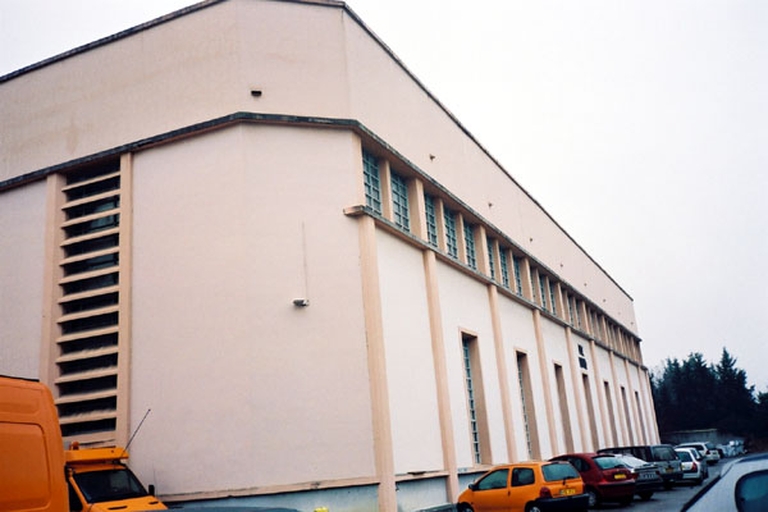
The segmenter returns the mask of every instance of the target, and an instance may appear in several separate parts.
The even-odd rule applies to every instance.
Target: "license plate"
[[[615,480],[621,480],[626,479],[626,475],[622,474],[615,474],[614,477]]]
[[[576,494],[576,489],[574,488],[564,488],[566,489],[561,489],[559,492],[560,495],[572,495]]]

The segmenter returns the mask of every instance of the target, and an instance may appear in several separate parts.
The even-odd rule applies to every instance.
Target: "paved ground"
[[[702,486],[689,484],[678,485],[667,491],[660,491],[654,494],[650,500],[646,501],[635,499],[629,507],[621,507],[617,505],[605,505],[598,510],[608,511],[613,510],[617,511],[625,510],[629,512],[679,512],[684,504],[692,497],[718,473],[723,464],[722,460],[719,464],[709,467],[709,478]]]

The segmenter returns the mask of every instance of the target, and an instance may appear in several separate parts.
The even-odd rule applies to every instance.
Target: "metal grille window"
[[[438,247],[437,220],[436,215],[435,202],[433,196],[426,194],[424,195],[425,205],[425,211],[428,243],[434,247]]]
[[[557,315],[557,310],[555,296],[555,286],[550,280],[548,284],[549,288],[549,301],[551,309],[552,314]]]
[[[475,247],[474,232],[474,226],[468,223],[464,223],[464,238],[466,250],[466,262],[468,266],[474,269],[477,269],[476,251]]]
[[[378,161],[376,157],[367,151],[363,151],[363,161],[364,179],[366,204],[377,213],[382,213],[380,178]]]
[[[546,277],[540,274],[539,279],[539,294],[540,304],[545,311],[549,311],[547,300],[546,285]]]
[[[502,285],[506,288],[510,288],[510,278],[508,264],[507,251],[500,247],[499,254],[501,275],[502,279]]]
[[[489,274],[492,280],[496,280],[495,258],[494,251],[494,246],[493,241],[489,239],[487,242],[487,247],[489,267]]]
[[[513,266],[515,281],[517,295],[522,297],[523,293],[522,286],[522,281],[521,262],[519,257],[513,256]]]
[[[476,401],[476,394],[472,360],[471,347],[472,340],[466,337],[462,339],[463,358],[465,374],[465,381],[468,404],[468,409],[473,452],[475,463],[480,464],[482,460],[480,434],[478,412],[478,405]]]
[[[536,433],[532,430],[533,416],[531,408],[532,404],[530,403],[531,393],[527,364],[527,356],[522,353],[517,353],[518,381],[519,386],[525,433],[526,444],[529,458],[535,458],[534,445],[533,438]]]
[[[458,249],[456,223],[456,214],[446,207],[444,211],[445,237],[446,241],[446,250],[449,256],[458,259]]]
[[[55,362],[56,368],[55,388],[57,405],[62,433],[65,438],[77,437],[80,441],[115,442],[117,423],[119,335],[120,214],[121,175],[119,161],[111,161],[88,169],[73,172],[65,176],[61,192],[63,196],[63,222],[59,225],[63,238],[60,243],[61,258],[58,262],[60,270],[58,283],[61,293],[58,303]]]
[[[394,221],[397,226],[407,231],[410,231],[409,216],[408,187],[405,179],[393,172],[391,175],[391,180],[392,198]]]

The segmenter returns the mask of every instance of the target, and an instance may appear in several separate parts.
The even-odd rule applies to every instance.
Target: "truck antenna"
[[[138,432],[142,426],[147,417],[151,411],[151,408],[148,408],[143,417],[130,437],[124,449],[124,452],[127,452],[128,448],[132,442]]]

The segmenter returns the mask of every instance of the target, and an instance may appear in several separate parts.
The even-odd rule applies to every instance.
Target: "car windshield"
[[[74,478],[88,503],[96,503],[141,497],[149,495],[139,481],[127,468],[102,471],[95,471],[75,474]]]
[[[568,479],[581,478],[573,466],[568,463],[554,463],[543,466],[542,470],[545,481],[549,482]]]

